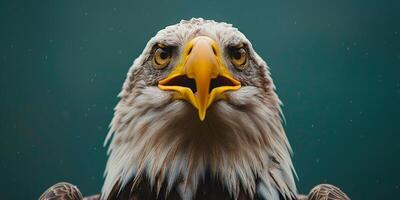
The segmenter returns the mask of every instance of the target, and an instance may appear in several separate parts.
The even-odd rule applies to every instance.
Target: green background
[[[168,25],[193,17],[200,17],[233,23],[251,40],[257,52],[268,62],[280,96],[285,105],[286,130],[294,151],[294,164],[299,176],[298,189],[305,194],[316,184],[327,182],[339,186],[353,199],[398,199],[400,194],[400,144],[400,106],[400,4],[393,1],[306,0],[302,1],[210,1],[166,0],[158,1],[54,0],[42,1],[0,1],[0,63],[1,67],[0,80],[0,199],[36,199],[46,188],[59,181],[68,181],[75,184],[87,195],[99,192],[102,185],[106,154],[103,143],[123,81],[130,65],[141,52],[148,40],[159,30]]]

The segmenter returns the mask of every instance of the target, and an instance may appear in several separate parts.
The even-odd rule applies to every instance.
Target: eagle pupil
[[[233,51],[232,54],[233,58],[236,59],[240,59],[242,55],[241,51],[237,49]]]
[[[167,59],[169,57],[169,53],[165,50],[162,50],[160,53],[160,58],[163,59]]]

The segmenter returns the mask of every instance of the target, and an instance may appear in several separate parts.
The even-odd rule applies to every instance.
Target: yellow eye
[[[157,48],[154,54],[153,63],[155,68],[157,69],[161,69],[165,67],[170,63],[171,59],[171,52],[167,49],[160,47],[158,48]]]
[[[231,61],[234,66],[239,69],[244,69],[245,66],[247,61],[247,54],[246,50],[242,47],[240,47],[238,48],[234,47],[230,49],[230,55]]]

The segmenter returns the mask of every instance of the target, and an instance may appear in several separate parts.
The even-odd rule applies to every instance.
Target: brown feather
[[[82,195],[76,186],[69,183],[63,182],[61,182],[54,185],[45,191],[39,198],[39,200],[81,200],[83,199]]]

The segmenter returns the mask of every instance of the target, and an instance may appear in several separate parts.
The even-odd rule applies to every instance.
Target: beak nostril
[[[181,75],[183,76],[178,76],[174,78],[169,81],[167,81],[169,82],[163,85],[166,86],[177,86],[186,87],[191,89],[194,95],[197,91],[197,89],[196,84],[194,79],[188,78],[187,76]]]
[[[187,54],[188,55],[190,55],[191,51],[192,53],[193,46],[191,46],[188,51]]]
[[[212,49],[215,56],[217,56],[217,52],[215,46],[212,46]]]

